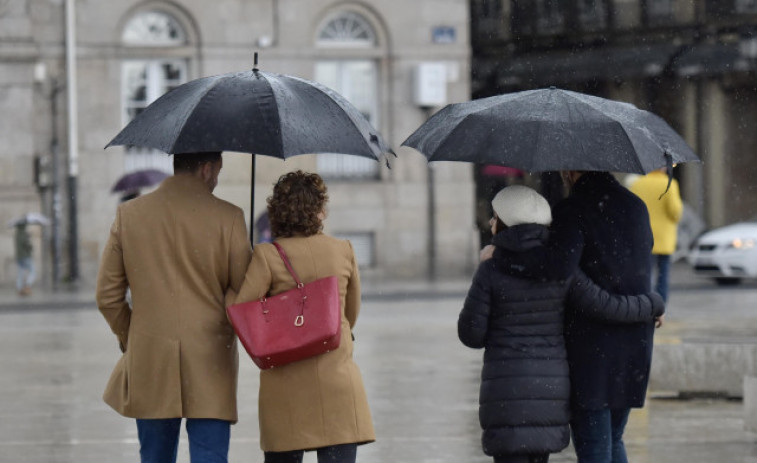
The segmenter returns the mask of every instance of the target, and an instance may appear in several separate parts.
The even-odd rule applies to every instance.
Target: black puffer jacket
[[[568,282],[526,279],[512,275],[513,270],[492,259],[481,264],[475,276],[458,321],[458,337],[468,347],[485,348],[480,395],[479,419],[483,429],[482,444],[486,455],[555,453],[567,447],[569,439],[570,387],[567,357],[563,335],[564,298],[581,299],[583,306],[600,314],[609,321],[627,319],[651,320],[665,306],[658,295],[620,298],[612,296],[581,275],[570,289]],[[498,244],[516,252],[543,246],[548,235],[547,227],[528,224],[508,228],[497,235]]]

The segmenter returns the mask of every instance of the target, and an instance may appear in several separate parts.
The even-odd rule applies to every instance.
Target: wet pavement
[[[90,289],[73,292],[39,292],[21,301],[7,288],[0,288],[0,443],[0,462],[137,462],[138,444],[133,420],[120,417],[101,401],[102,390],[119,355],[116,342],[92,301]],[[481,453],[477,415],[478,378],[482,352],[464,348],[456,338],[456,320],[468,283],[461,281],[434,283],[366,284],[363,308],[356,329],[355,357],[362,370],[374,418],[378,441],[359,449],[358,460],[365,463],[404,462],[452,463],[492,461]],[[757,436],[744,430],[742,401],[713,398],[680,399],[667,391],[651,391],[646,408],[632,412],[625,438],[631,463],[757,463]],[[741,339],[757,335],[757,313],[750,315],[757,295],[757,285],[727,292],[705,283],[687,280],[674,282],[668,314],[668,339],[706,336],[713,302],[727,298],[729,306],[739,306],[726,316],[716,314],[715,336],[728,336],[734,330]],[[257,430],[257,369],[242,351],[239,393],[240,423],[232,428],[230,462],[262,462]],[[576,461],[570,448],[549,460],[559,463]],[[188,462],[186,442],[182,435],[179,461]],[[305,462],[316,462],[315,455],[307,454]]]

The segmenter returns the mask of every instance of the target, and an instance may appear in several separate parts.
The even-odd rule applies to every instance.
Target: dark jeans
[[[230,437],[230,422],[216,419],[186,419],[186,428],[189,442],[190,460],[194,463],[227,463]],[[137,419],[138,436],[140,443],[140,455],[142,463],[174,463],[176,459],[182,418],[174,418],[172,419]]]
[[[548,463],[549,454],[540,454],[536,455],[500,455],[494,456],[494,463]]]
[[[624,430],[629,417],[630,409],[623,409],[583,410],[573,409],[573,417],[571,421],[571,430],[578,463],[628,463],[624,444],[622,439]]]
[[[661,255],[655,254],[653,257],[654,266],[656,271],[656,281],[654,285],[655,291],[661,295],[666,302],[668,301],[669,279],[671,256],[669,255]]]
[[[343,445],[328,446],[317,449],[317,457],[319,463],[354,463],[356,460],[357,444],[341,444]],[[303,449],[285,452],[264,452],[265,458],[263,463],[302,463],[304,453]]]

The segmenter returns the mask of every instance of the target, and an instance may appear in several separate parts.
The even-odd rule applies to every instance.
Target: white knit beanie
[[[492,201],[492,207],[498,218],[508,227],[522,224],[533,223],[548,226],[552,220],[550,207],[546,199],[537,192],[529,187],[518,185],[513,185],[505,188],[499,191]]]

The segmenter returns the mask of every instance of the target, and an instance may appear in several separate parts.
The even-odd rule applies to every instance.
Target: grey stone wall
[[[448,95],[450,103],[469,99],[470,60],[467,1],[461,0],[392,0],[344,2],[329,0],[226,0],[215,2],[184,0],[174,2],[123,0],[104,1],[76,0],[79,143],[78,209],[80,274],[82,282],[93,283],[98,262],[119,198],[108,191],[124,170],[124,148],[102,148],[122,128],[121,65],[124,59],[165,57],[148,47],[126,50],[120,40],[125,22],[141,8],[159,7],[175,16],[188,34],[188,44],[170,51],[172,55],[189,58],[189,79],[251,68],[253,50],[261,53],[261,69],[313,78],[316,61],[324,59],[372,58],[378,62],[380,130],[399,155],[389,170],[382,166],[380,180],[368,182],[329,182],[332,201],[326,230],[332,233],[370,231],[375,235],[376,266],[363,272],[375,278],[423,277],[426,271],[427,237],[426,162],[420,154],[398,146],[423,121],[426,114],[412,103],[411,81],[415,66],[422,61],[444,61],[449,69]],[[49,210],[49,195],[39,195],[32,182],[33,156],[50,156],[51,124],[49,91],[51,78],[64,83],[64,0],[20,0],[8,2],[0,13],[0,197],[0,221],[25,210]],[[440,275],[469,274],[475,266],[477,246],[473,214],[473,186],[471,166],[450,164],[436,166],[438,259]],[[349,8],[364,14],[376,31],[380,45],[369,51],[320,49],[314,43],[318,27],[328,14],[340,8]],[[250,155],[227,152],[218,195],[242,207],[250,217]],[[297,168],[314,170],[316,161],[309,155],[285,161],[257,157],[255,212],[262,211],[273,182],[283,172]],[[6,256],[12,255],[12,233],[4,229],[0,231],[0,284],[10,282],[13,272]],[[65,110],[67,97],[64,90],[59,94],[57,127],[63,171],[67,155]],[[456,42],[449,44],[432,44],[432,27],[449,26],[456,30]],[[34,66],[44,61],[48,71],[45,82],[34,84]],[[270,47],[256,46],[270,38]]]

